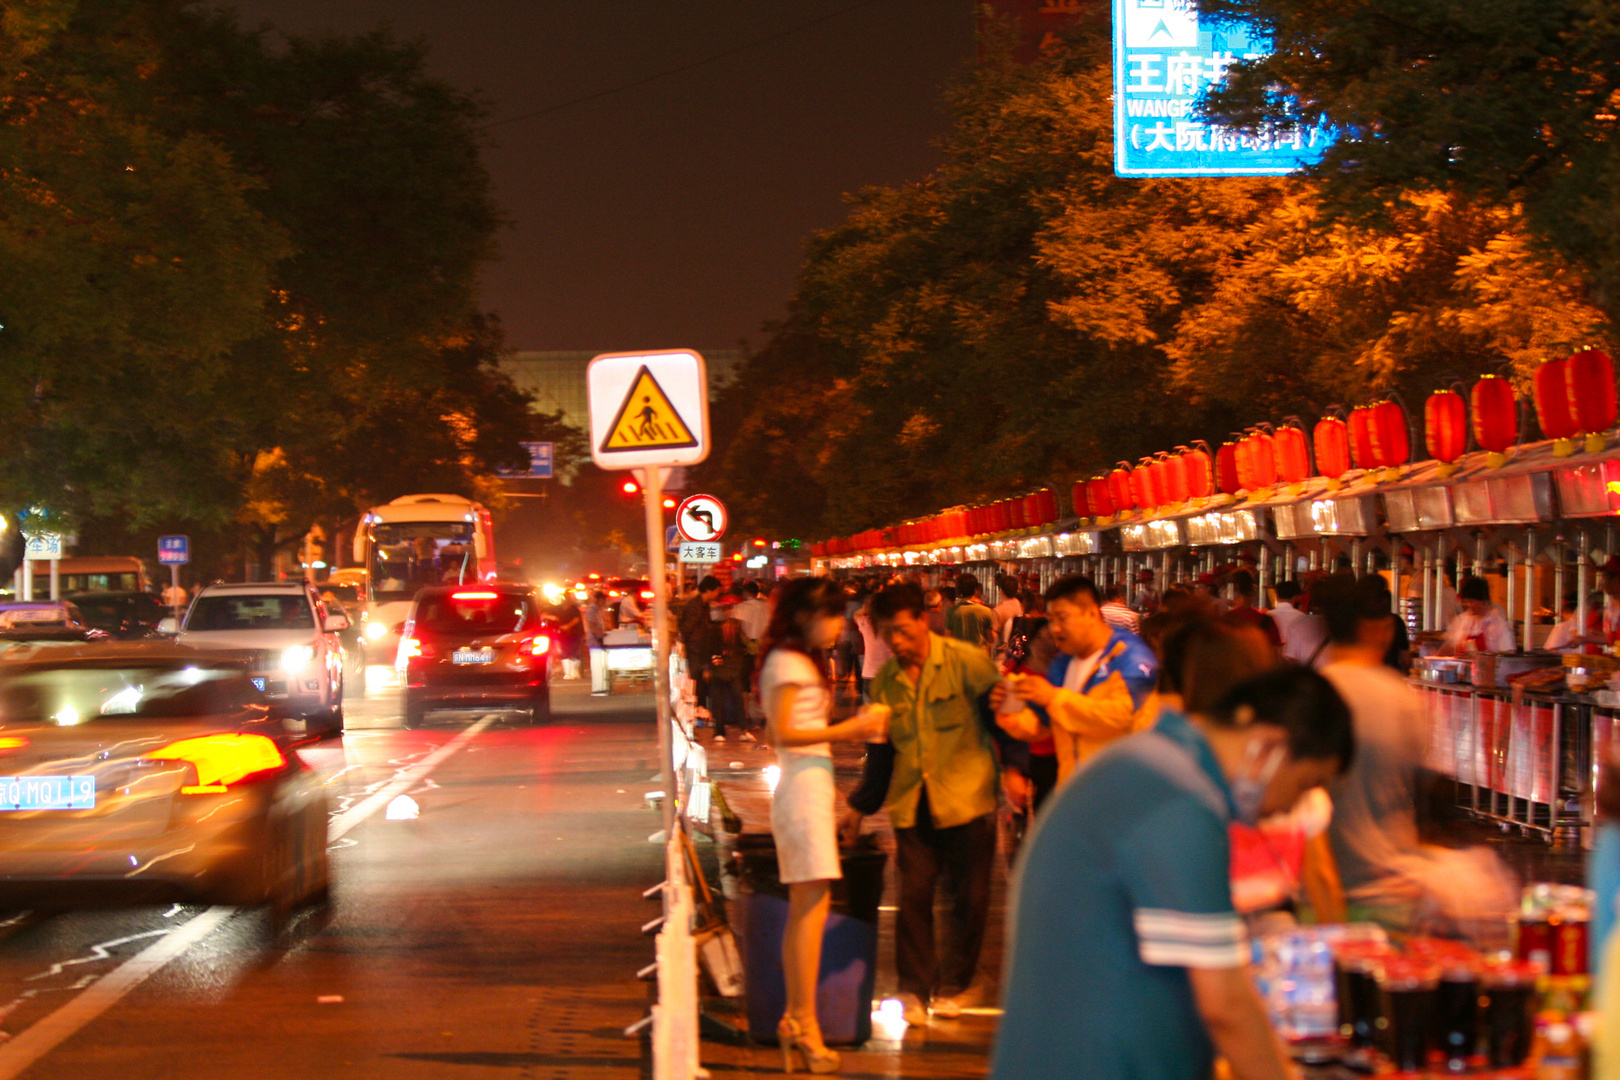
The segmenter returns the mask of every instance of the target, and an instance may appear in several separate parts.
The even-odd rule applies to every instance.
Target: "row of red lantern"
[[[1303,481],[1314,473],[1337,481],[1353,467],[1365,470],[1400,467],[1411,459],[1410,429],[1404,408],[1396,401],[1387,400],[1352,409],[1348,421],[1330,415],[1315,423],[1308,445],[1304,428],[1291,424],[1275,431],[1256,428],[1210,454],[1204,449],[1182,447],[1074,484],[1072,491],[1074,513],[1087,517],[1104,517],[1136,509],[1149,510],[1207,497],[1215,488],[1228,495]],[[1543,434],[1558,441],[1585,434],[1590,445],[1616,422],[1617,398],[1612,359],[1598,349],[1585,349],[1565,359],[1543,364],[1534,377],[1534,401]],[[1470,428],[1476,445],[1491,454],[1503,454],[1518,441],[1518,402],[1509,380],[1488,374],[1473,385],[1467,401],[1455,390],[1435,391],[1424,405],[1425,449],[1438,461],[1451,465],[1466,452]],[[1039,492],[964,511],[949,512],[896,530],[873,530],[819,547],[870,550],[899,542],[915,544],[1043,526],[1057,521],[1056,495],[1048,488]]]

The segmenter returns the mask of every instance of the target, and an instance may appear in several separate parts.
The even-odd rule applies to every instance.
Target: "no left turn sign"
[[[725,533],[727,525],[727,515],[724,505],[714,495],[697,494],[686,497],[677,507],[675,524],[681,535],[690,542],[707,543],[717,540]]]

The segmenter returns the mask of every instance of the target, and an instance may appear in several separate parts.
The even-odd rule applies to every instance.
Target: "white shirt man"
[[[748,597],[737,604],[733,611],[733,615],[741,624],[744,632],[751,641],[757,642],[761,640],[768,624],[770,612],[769,603],[755,595]]]
[[[1327,627],[1320,615],[1300,611],[1289,598],[1277,602],[1270,612],[1282,641],[1281,653],[1286,658],[1302,664],[1320,667],[1324,662]]]
[[[1004,586],[1001,590],[1002,599],[993,610],[997,653],[1005,650],[1014,620],[1021,617],[1024,613],[1023,605],[1014,592],[1009,592]]]

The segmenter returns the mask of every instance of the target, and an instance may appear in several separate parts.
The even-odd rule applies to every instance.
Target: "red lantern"
[[[1075,515],[1082,517],[1096,516],[1094,512],[1090,509],[1088,501],[1088,481],[1083,480],[1074,482],[1071,488],[1071,504]]]
[[[1130,470],[1129,479],[1132,497],[1134,505],[1143,510],[1151,510],[1155,504],[1152,500],[1149,477],[1145,467],[1139,466]]]
[[[1020,497],[1006,500],[1009,516],[1009,528],[1018,529],[1027,527],[1028,523],[1024,498]]]
[[[1539,424],[1545,438],[1560,440],[1571,438],[1578,431],[1574,412],[1575,400],[1571,383],[1571,359],[1547,361],[1535,371],[1533,383],[1533,398]]]
[[[1318,421],[1313,430],[1313,442],[1317,472],[1326,478],[1337,480],[1351,468],[1348,427],[1344,420],[1331,416],[1327,416]]]
[[[1166,464],[1163,458],[1157,458],[1147,464],[1148,473],[1155,499],[1155,506],[1162,505],[1170,501],[1168,495],[1169,488]]]
[[[1221,492],[1228,494],[1236,494],[1242,487],[1239,480],[1237,460],[1237,446],[1227,441],[1217,450],[1215,461],[1215,477]]]
[[[1368,412],[1368,434],[1374,462],[1378,467],[1393,468],[1405,465],[1410,459],[1409,431],[1404,410],[1396,401],[1387,400],[1371,406]]]
[[[1105,516],[1112,515],[1116,508],[1110,484],[1106,477],[1096,477],[1086,482],[1088,512],[1094,516]]]
[[[1273,435],[1264,431],[1254,431],[1249,434],[1244,441],[1250,444],[1250,469],[1255,488],[1269,488],[1277,482],[1277,471]]]
[[[1213,487],[1212,466],[1210,456],[1205,450],[1195,448],[1184,452],[1182,456],[1182,472],[1187,484],[1188,495],[1190,499],[1203,499],[1212,494]]]
[[[1168,502],[1175,504],[1186,503],[1190,497],[1190,490],[1187,474],[1187,462],[1180,454],[1168,456],[1164,461],[1165,469],[1165,484],[1164,493]]]
[[[1253,449],[1246,436],[1239,438],[1233,445],[1233,456],[1239,490],[1254,490]]]
[[[1453,390],[1441,390],[1431,394],[1425,404],[1425,434],[1427,450],[1431,457],[1445,464],[1455,463],[1466,450],[1467,440],[1467,407],[1462,395]]]
[[[1494,454],[1503,454],[1518,440],[1518,411],[1514,391],[1507,379],[1488,374],[1475,383],[1471,393],[1471,408],[1475,441],[1484,449]]]
[[[1013,528],[1013,512],[1012,501],[1003,499],[992,504],[995,512],[993,520],[994,532],[1004,532]]]
[[[1568,400],[1576,431],[1590,436],[1605,432],[1615,424],[1617,409],[1616,387],[1612,361],[1608,354],[1596,349],[1585,349],[1568,358]],[[1588,445],[1587,450],[1602,448]]]
[[[1357,468],[1368,469],[1376,466],[1376,457],[1371,438],[1371,409],[1363,405],[1352,410],[1349,420],[1349,443],[1352,461]]]
[[[1041,525],[1047,525],[1055,523],[1058,519],[1057,494],[1052,488],[1044,488],[1036,493],[1036,503],[1037,513],[1034,524]]]
[[[1115,512],[1125,512],[1136,506],[1129,470],[1123,467],[1113,469],[1107,479]]]
[[[1291,484],[1303,482],[1311,474],[1306,434],[1300,427],[1290,424],[1278,430],[1273,439],[1277,475],[1283,481]]]

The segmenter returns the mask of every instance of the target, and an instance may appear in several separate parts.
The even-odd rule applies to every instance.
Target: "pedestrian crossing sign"
[[[648,450],[689,448],[697,445],[697,441],[648,368],[643,365],[637,373],[608,433],[601,445],[601,453]]]
[[[605,354],[592,359],[587,374],[592,460],[604,469],[630,469],[692,465],[705,460],[708,450],[708,402],[706,368],[702,356],[690,350],[674,349],[657,352]]]

